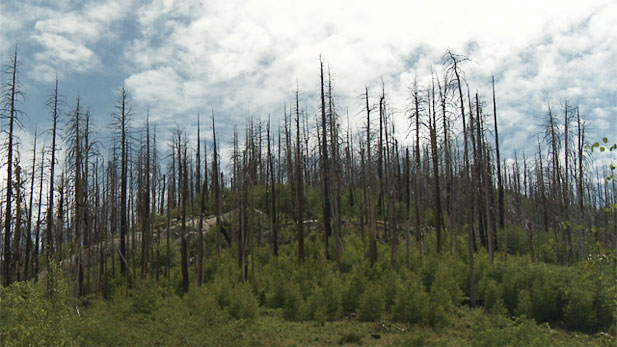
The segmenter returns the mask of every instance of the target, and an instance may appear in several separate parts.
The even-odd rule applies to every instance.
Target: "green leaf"
[[[600,152],[603,152],[607,149],[603,146],[600,147]]]
[[[609,166],[610,170],[615,170],[615,165],[611,163]]]
[[[604,144],[608,143],[608,139],[609,138],[605,137],[602,139],[603,143],[606,143]]]

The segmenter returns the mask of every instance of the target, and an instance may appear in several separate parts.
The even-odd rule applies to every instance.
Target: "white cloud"
[[[361,111],[362,103],[359,96],[368,85],[375,95],[384,79],[392,109],[398,111],[398,130],[404,130],[408,88],[415,74],[425,84],[432,67],[438,73],[442,53],[448,48],[472,58],[464,66],[473,94],[476,90],[486,99],[490,99],[490,75],[495,72],[500,125],[506,150],[523,147],[536,132],[548,102],[557,106],[566,95],[594,120],[589,123],[617,132],[615,123],[600,114],[615,115],[617,40],[614,24],[617,20],[617,4],[610,0],[583,1],[421,1],[336,1],[214,0],[205,2],[197,0],[155,0],[143,2],[109,0],[79,3],[66,1],[50,6],[26,4],[15,15],[23,14],[23,21],[7,21],[10,32],[31,29],[31,38],[39,47],[31,75],[41,81],[52,79],[55,71],[76,72],[126,68],[104,65],[100,43],[108,39],[124,49],[124,61],[128,62],[126,81],[139,110],[149,106],[154,120],[175,121],[191,126],[196,112],[207,113],[212,107],[229,128],[232,122],[242,123],[249,111],[255,115],[280,117],[283,102],[291,100],[297,81],[310,114],[316,111],[319,80],[319,54],[323,55],[332,70],[341,114],[348,108],[352,119]],[[124,33],[117,24],[125,20],[138,32]],[[0,20],[16,17],[0,13]],[[0,40],[8,36],[0,31]]]
[[[38,46],[35,52],[30,77],[36,80],[45,82],[49,81],[49,71],[61,71],[67,73],[89,71],[97,67],[101,67],[100,57],[101,53],[99,45],[101,40],[117,38],[114,28],[114,24],[124,19],[131,10],[133,1],[113,0],[81,2],[68,0],[45,3],[35,2],[16,3],[5,7],[0,7],[0,19],[4,30],[0,34],[0,48],[5,49],[9,38],[13,41],[21,41]]]

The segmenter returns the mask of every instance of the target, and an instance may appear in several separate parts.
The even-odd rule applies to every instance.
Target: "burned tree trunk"
[[[492,76],[492,83],[493,105],[494,131],[495,129],[495,151],[496,157],[495,159],[497,167],[498,194],[498,206],[499,226],[500,230],[504,228],[504,220],[505,216],[504,207],[504,192],[502,180],[501,166],[499,144],[498,128],[497,117],[496,104],[495,89],[494,76]]]
[[[328,241],[331,234],[331,224],[330,181],[328,152],[326,122],[324,83],[323,61],[322,61],[320,56],[321,100],[321,119],[322,135],[321,154],[322,182],[322,195],[323,203],[322,207],[324,228],[324,234],[325,256],[327,260],[331,259],[328,246]]]
[[[367,166],[366,170],[367,172],[366,176],[368,179],[366,190],[367,190],[368,218],[369,230],[369,243],[370,263],[372,267],[377,261],[377,243],[376,239],[377,235],[375,208],[373,200],[374,196],[374,183],[371,154],[371,148],[370,144],[371,140],[370,129],[370,112],[368,88],[365,88],[365,96],[367,117],[366,130],[366,147],[367,158],[366,162]]]
[[[464,147],[465,176],[464,183],[467,188],[466,193],[472,200],[473,198],[469,186],[469,169],[468,144],[467,129],[465,119],[464,99],[462,91],[461,78],[458,66],[461,61],[460,57],[449,51],[446,54],[446,58],[450,63],[449,69],[455,74],[456,81],[459,97],[460,106],[463,125]],[[476,305],[475,290],[475,275],[474,254],[473,239],[474,235],[473,226],[473,216],[470,212],[469,216],[468,233],[468,252],[470,273],[469,277],[470,289],[470,302],[472,307]],[[470,202],[473,206],[473,200]]]
[[[4,105],[8,110],[9,129],[8,130],[7,161],[6,194],[6,198],[5,202],[6,208],[5,212],[4,239],[4,285],[9,286],[13,281],[11,269],[11,245],[10,241],[11,231],[12,211],[13,167],[14,135],[15,127],[18,123],[18,116],[19,112],[16,108],[16,98],[22,95],[19,89],[19,83],[17,77],[17,48],[16,46],[14,54],[11,58],[11,80],[3,86],[3,94],[2,96]],[[17,247],[20,245],[13,245]]]
[[[298,230],[298,253],[299,263],[302,264],[304,260],[304,201],[303,193],[304,191],[302,161],[302,152],[300,138],[299,92],[297,88],[296,93],[296,106],[295,110],[296,118],[296,154],[295,163],[296,187],[297,201],[296,222]]]

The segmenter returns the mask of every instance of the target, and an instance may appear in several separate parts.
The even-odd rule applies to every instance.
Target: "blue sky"
[[[0,4],[0,61],[5,64],[17,43],[21,62],[21,80],[28,99],[21,106],[27,115],[21,140],[24,148],[28,148],[34,128],[49,128],[50,120],[44,105],[57,73],[60,80],[60,91],[70,109],[79,93],[83,105],[89,106],[104,136],[119,86],[124,82],[132,96],[135,113],[133,126],[143,125],[147,108],[163,137],[166,130],[179,125],[194,134],[197,113],[208,114],[214,110],[224,143],[229,141],[234,124],[243,125],[248,114],[264,118],[271,114],[275,122],[282,117],[283,104],[291,102],[297,81],[305,107],[312,116],[318,110],[319,54],[323,55],[332,71],[339,110],[343,113],[348,109],[354,128],[362,124],[360,95],[368,85],[376,96],[383,80],[401,132],[405,129],[409,87],[415,75],[421,84],[428,85],[431,68],[439,71],[440,58],[447,48],[472,59],[464,67],[472,93],[477,90],[486,100],[490,100],[490,75],[495,73],[502,147],[507,155],[517,149],[533,154],[536,136],[548,103],[559,113],[566,95],[571,103],[579,106],[591,132],[589,139],[617,135],[617,30],[617,2],[609,0],[577,1],[344,1],[171,0],[137,1],[133,0],[39,1],[3,0]],[[209,136],[209,128],[204,128],[204,136]]]

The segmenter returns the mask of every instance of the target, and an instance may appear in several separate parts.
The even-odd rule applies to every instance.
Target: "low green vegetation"
[[[191,287],[188,294],[181,296],[179,266],[173,267],[169,282],[135,284],[130,289],[121,281],[109,280],[106,298],[92,294],[78,300],[71,297],[64,278],[57,268],[51,275],[51,296],[47,295],[47,280],[39,282],[17,282],[0,290],[0,341],[3,346],[36,345],[327,345],[339,344],[356,345],[390,344],[412,346],[436,345],[513,346],[582,345],[611,345],[615,343],[615,316],[617,301],[615,289],[615,260],[606,254],[569,267],[543,263],[532,263],[526,255],[509,255],[507,264],[498,257],[493,266],[489,265],[487,253],[480,251],[476,256],[476,283],[478,307],[470,307],[467,258],[463,246],[441,255],[412,250],[409,267],[402,261],[392,270],[386,245],[380,245],[378,261],[372,268],[368,263],[362,238],[352,236],[346,237],[341,269],[337,272],[335,262],[325,262],[318,233],[310,233],[307,238],[305,263],[299,266],[293,243],[282,246],[278,257],[273,256],[269,247],[254,247],[249,281],[244,284],[232,248],[210,258],[205,266],[204,285]],[[173,256],[176,260],[179,256],[172,246]]]

